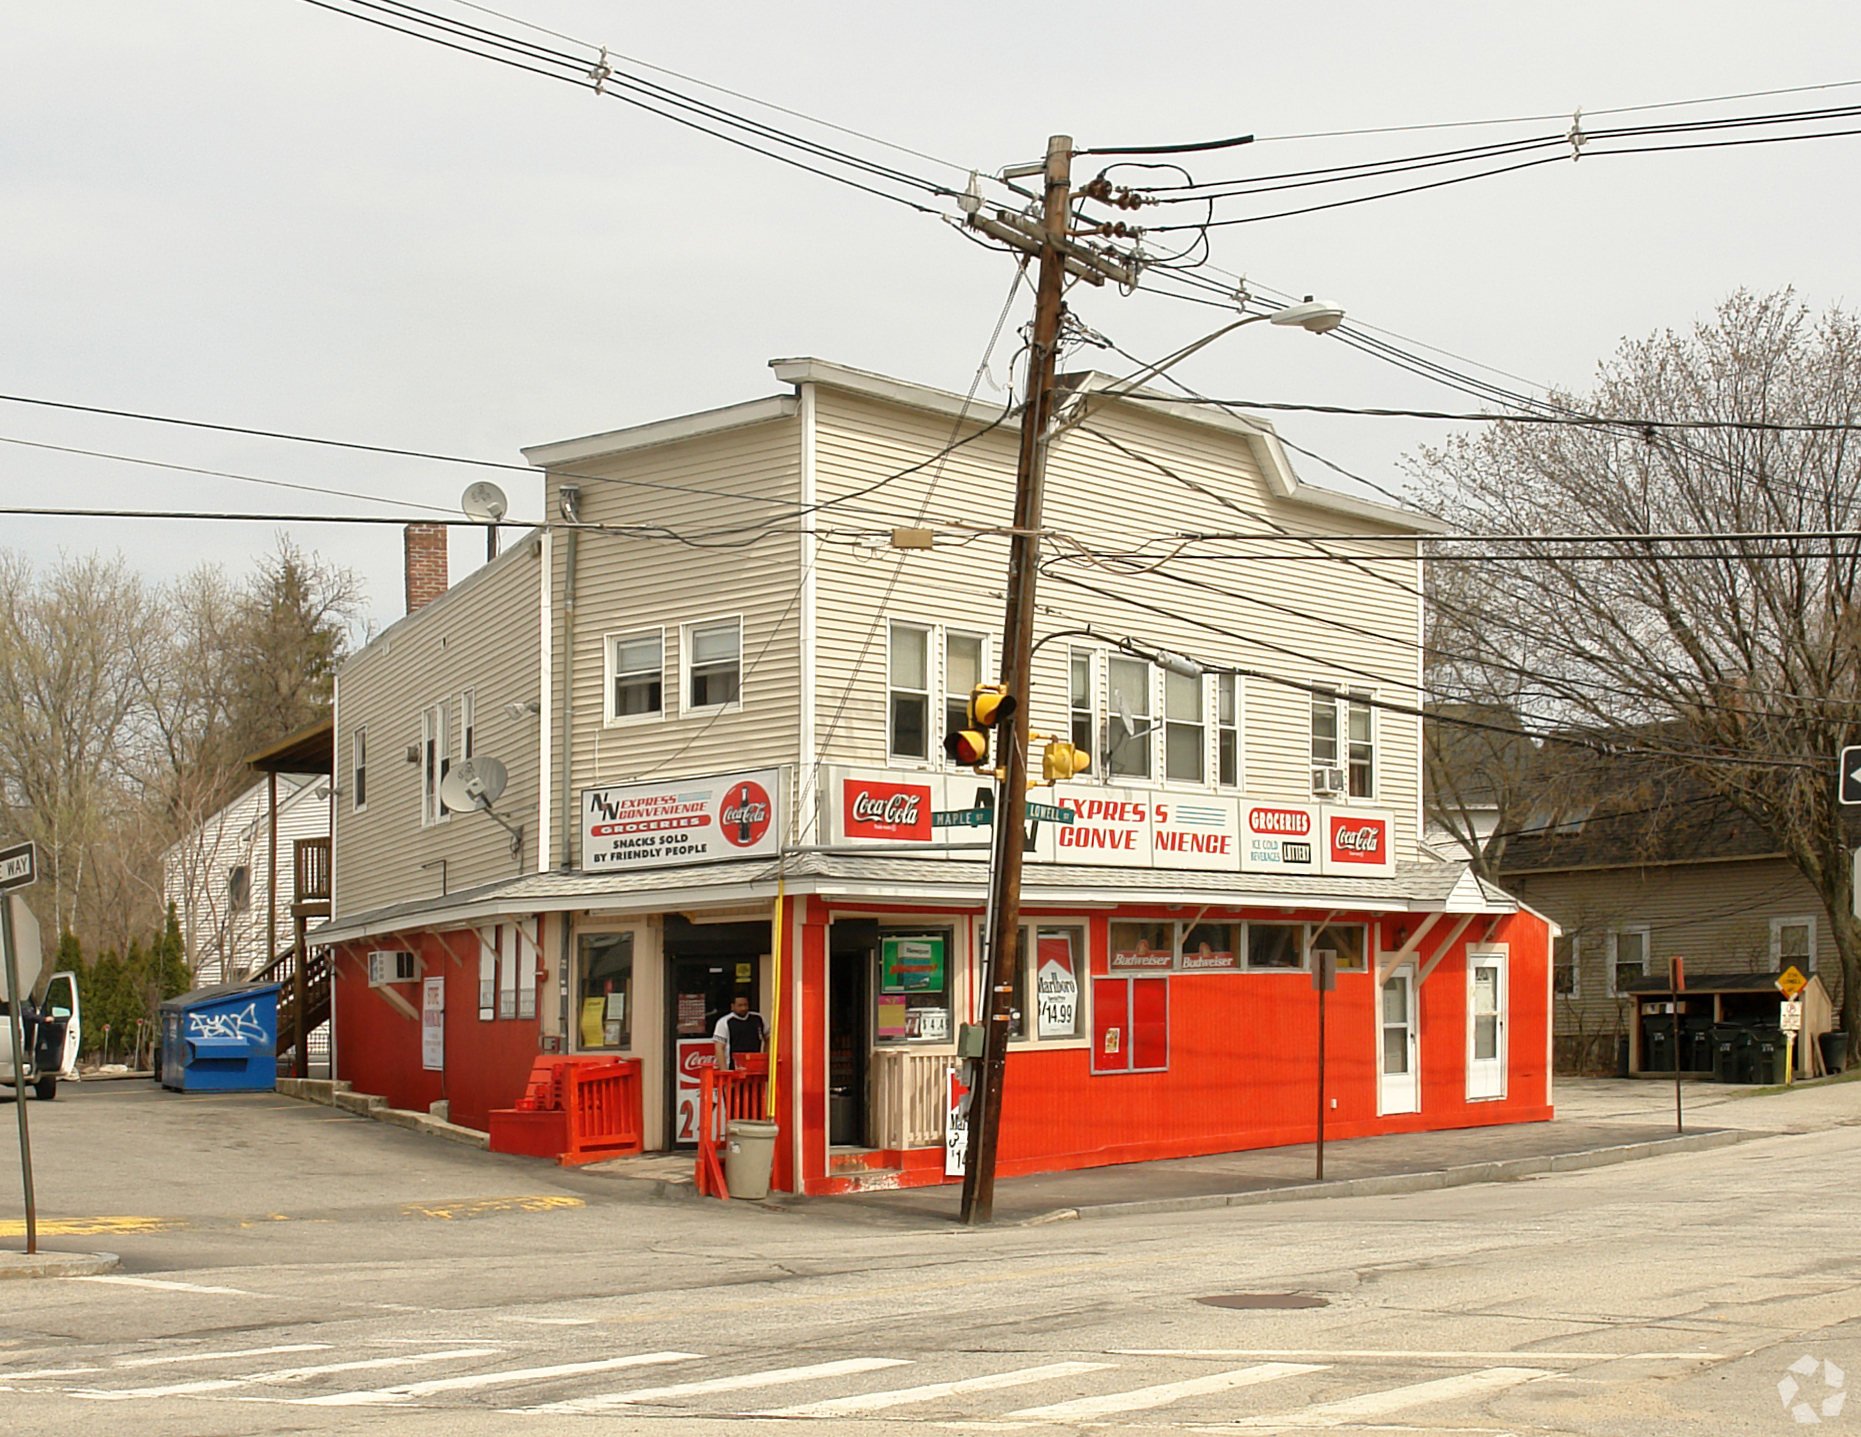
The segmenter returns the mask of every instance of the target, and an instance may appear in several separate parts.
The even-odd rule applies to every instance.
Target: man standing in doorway
[[[739,1067],[739,1056],[745,1054],[762,1054],[768,1035],[768,1026],[762,1015],[752,1010],[748,996],[740,994],[732,999],[731,1011],[718,1021],[713,1034],[717,1050],[717,1066],[732,1069]]]

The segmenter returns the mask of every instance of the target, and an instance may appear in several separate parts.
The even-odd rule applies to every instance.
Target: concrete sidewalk
[[[1676,1131],[1674,1085],[1660,1080],[1560,1079],[1555,1090],[1556,1119],[1548,1122],[1353,1139],[1326,1144],[1325,1181],[1318,1182],[1313,1144],[1002,1179],[995,1186],[994,1220],[1008,1223],[1097,1218],[1303,1199],[1419,1191],[1587,1168],[1673,1153],[1696,1151],[1767,1136],[1861,1122],[1861,1083],[1839,1078],[1780,1090],[1755,1090],[1692,1080],[1682,1083],[1683,1131]],[[961,1186],[953,1185],[852,1194],[817,1200],[875,1220],[919,1222],[956,1219]]]

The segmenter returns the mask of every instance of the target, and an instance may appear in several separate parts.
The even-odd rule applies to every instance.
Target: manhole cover
[[[1293,1293],[1239,1293],[1202,1297],[1194,1300],[1199,1304],[1228,1309],[1301,1309],[1328,1306],[1328,1299],[1307,1294]]]

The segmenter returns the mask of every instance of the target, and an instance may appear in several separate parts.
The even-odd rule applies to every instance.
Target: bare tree
[[[1482,540],[1463,547],[1486,561],[1437,563],[1437,600],[1462,642],[1438,655],[1435,691],[1446,702],[1483,702],[1505,691],[1527,717],[1588,726],[1649,750],[1735,805],[1767,832],[1822,898],[1841,960],[1843,1028],[1861,1034],[1861,924],[1854,916],[1849,844],[1836,794],[1834,756],[1861,735],[1861,449],[1850,442],[1861,419],[1861,324],[1839,309],[1814,317],[1787,291],[1770,295],[1736,294],[1688,334],[1665,332],[1622,346],[1587,396],[1555,396],[1573,414],[1645,420],[1642,424],[1501,424],[1423,455],[1417,469],[1427,504]],[[1604,543],[1556,543],[1557,536],[1617,536]]]

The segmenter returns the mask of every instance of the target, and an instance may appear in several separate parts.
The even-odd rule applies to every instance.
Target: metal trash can
[[[1819,1035],[1818,1039],[1824,1069],[1831,1075],[1844,1071],[1846,1062],[1847,1046],[1847,1034],[1842,1031],[1829,1031]]]
[[[1643,1028],[1644,1050],[1643,1071],[1670,1072],[1674,1067],[1674,1059],[1671,1026],[1668,1022],[1657,1019],[1645,1022]]]
[[[777,1123],[742,1119],[729,1121],[726,1129],[725,1178],[727,1191],[732,1198],[758,1200],[769,1194],[774,1149],[779,1131]]]
[[[278,984],[239,982],[203,987],[163,1002],[160,1007],[161,1038],[160,1079],[162,1086],[182,1091],[261,1091],[275,1089],[277,1074],[276,1052]]]
[[[1711,1074],[1715,1069],[1714,1057],[1715,1044],[1709,1027],[1696,1027],[1687,1035],[1689,1046],[1689,1059],[1686,1066],[1689,1071]]]
[[[835,1088],[829,1091],[829,1141],[831,1146],[856,1146],[860,1143],[859,1118],[855,1099],[851,1089]]]

